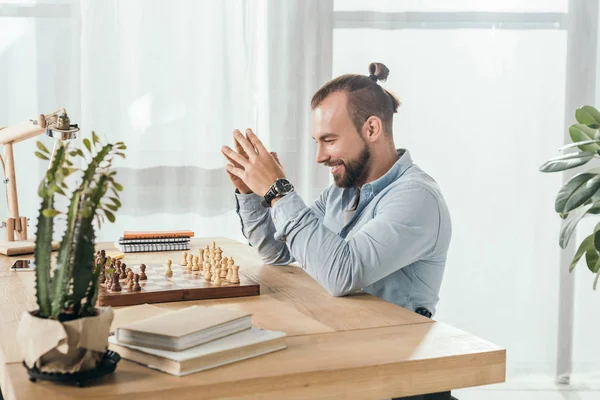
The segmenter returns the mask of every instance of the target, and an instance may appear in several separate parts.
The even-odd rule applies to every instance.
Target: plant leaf
[[[596,290],[597,285],[599,277],[600,277],[600,270],[596,275],[596,276],[593,283],[593,290]]]
[[[92,139],[94,144],[96,144],[100,142],[99,138],[96,134],[95,131],[92,131]]]
[[[111,223],[115,222],[115,215],[111,212],[105,209],[103,209],[104,212],[107,218]]]
[[[584,172],[574,176],[562,187],[557,195],[555,203],[555,211],[558,213],[567,213],[585,203],[600,189],[600,174]]]
[[[576,265],[584,254],[590,249],[594,249],[594,234],[591,234],[585,238],[581,243],[574,257],[571,262],[569,269],[569,272],[572,272]]]
[[[121,207],[122,204],[121,203],[116,197],[109,197],[110,200],[114,202],[113,203],[118,207]]]
[[[569,133],[571,138],[574,142],[578,142],[591,140],[595,139],[596,130],[589,127],[583,124],[574,124],[569,127]],[[582,151],[595,152],[600,149],[600,145],[593,143],[595,144],[580,145],[578,146]]]
[[[566,248],[573,233],[578,223],[588,211],[594,206],[600,207],[600,202],[593,203],[589,203],[573,211],[567,218],[562,228],[560,233],[559,244],[562,249]]]
[[[40,151],[49,155],[50,153],[49,151],[44,145],[41,141],[36,141],[36,145],[37,147]]]
[[[115,212],[119,210],[118,209],[119,207],[115,205],[111,204],[105,204],[105,206],[109,208],[111,210]]]
[[[43,216],[46,217],[53,217],[59,214],[61,212],[55,209],[44,209],[42,212]]]
[[[571,153],[564,155],[552,158],[542,165],[539,169],[542,172],[558,172],[577,167],[586,163],[594,157],[594,153],[588,152],[578,152],[576,153]],[[593,142],[600,142],[599,140]]]
[[[581,107],[576,110],[575,115],[577,121],[582,124],[589,125],[595,125],[600,126],[600,113],[597,109],[592,106],[588,105]]]
[[[563,151],[574,147],[578,147],[582,145],[584,145],[596,143],[600,143],[600,139],[594,139],[592,140],[588,140],[567,144],[559,148],[558,151]]]
[[[44,160],[50,160],[50,158],[44,154],[38,151],[35,151],[35,153],[36,157],[37,157]]]
[[[115,188],[117,191],[121,191],[123,190],[123,186],[118,183],[113,181],[113,184]]]
[[[600,263],[599,262],[600,258],[596,250],[592,246],[592,248],[587,250],[586,253],[586,263],[588,267],[589,270],[595,273],[598,272],[595,268],[600,267]]]
[[[91,153],[91,144],[89,139],[84,137],[83,142],[88,151]]]

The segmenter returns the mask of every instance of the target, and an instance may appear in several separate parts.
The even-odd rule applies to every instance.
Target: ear
[[[384,135],[383,129],[383,125],[380,118],[375,116],[370,116],[367,120],[363,126],[363,136],[367,142],[374,142]]]

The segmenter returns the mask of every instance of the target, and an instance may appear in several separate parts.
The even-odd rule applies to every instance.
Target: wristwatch
[[[263,198],[261,202],[264,207],[271,207],[271,201],[275,198],[284,196],[294,191],[294,187],[287,179],[283,178],[278,178],[269,189]]]

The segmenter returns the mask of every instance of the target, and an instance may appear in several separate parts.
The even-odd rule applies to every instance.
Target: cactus
[[[42,200],[38,220],[35,251],[36,275],[36,293],[40,317],[63,320],[95,315],[95,305],[97,297],[100,266],[95,264],[95,221],[100,226],[105,217],[111,222],[115,221],[114,213],[121,205],[118,193],[123,187],[114,180],[116,172],[111,170],[114,156],[126,157],[123,151],[127,148],[123,142],[102,145],[97,135],[92,131],[92,142],[87,138],[83,140],[87,153],[82,149],[69,150],[70,143],[61,143],[52,157],[39,141],[36,156],[46,160],[51,159],[51,165],[39,186],[38,193]],[[51,246],[54,228],[54,219],[63,214],[54,207],[56,195],[61,195],[70,200],[66,215],[66,228],[60,244],[52,277],[50,276],[51,262]],[[79,185],[69,194],[67,180],[74,173],[81,176]],[[86,166],[85,170],[74,168],[72,158],[79,158]],[[115,196],[107,196],[110,190]],[[103,202],[108,197],[109,202]]]

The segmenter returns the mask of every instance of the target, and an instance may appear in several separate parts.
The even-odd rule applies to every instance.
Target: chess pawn
[[[234,260],[233,257],[230,257],[228,261],[228,265],[227,263],[228,269],[231,269],[232,268],[234,264]]]
[[[216,271],[215,275],[214,284],[216,286],[220,286],[221,284],[220,271],[221,273],[220,268],[217,268]]]
[[[188,261],[186,267],[187,270],[192,270],[193,266],[193,257],[194,257],[191,253],[188,257]]]
[[[227,275],[227,266],[223,265],[220,268],[221,271],[220,276],[223,279],[225,279]]]
[[[203,261],[204,259],[204,249],[200,248],[198,250],[198,255],[199,259]]]
[[[102,264],[100,268],[99,283],[101,284],[105,283],[106,279],[105,270],[105,266],[103,265]]]
[[[200,270],[200,266],[199,268],[197,257],[196,258],[194,261],[193,265],[191,269],[193,270],[191,271],[198,271]]]
[[[129,270],[127,273],[127,278],[125,283],[129,285],[133,280],[133,275],[134,275],[133,271]]]
[[[111,287],[111,291],[116,292],[120,292],[122,289],[120,285],[119,279],[119,275],[116,274],[116,272],[113,276],[113,283]]]
[[[126,265],[127,264],[123,263],[121,265],[121,273],[119,278],[122,279],[126,279],[127,277],[126,269]]]
[[[219,246],[219,248],[215,250],[215,260],[217,261],[221,261],[222,257],[222,252],[223,252],[221,248]]]
[[[238,272],[239,268],[240,267],[236,265],[232,267],[233,271],[232,270],[232,275],[229,281],[230,283],[235,284],[240,283]]]
[[[133,280],[135,281],[133,285],[133,291],[140,291],[141,289],[141,285],[140,287],[139,280],[141,279],[140,275],[136,274],[135,273]]]
[[[204,279],[206,282],[210,282],[211,280],[211,274],[210,270],[206,264],[205,262],[205,266]]]
[[[128,286],[128,289],[131,290],[134,288],[134,272],[132,271],[131,270],[128,274],[127,282]],[[139,275],[138,278],[139,280]]]
[[[187,251],[184,251],[183,253],[183,257],[182,266],[187,264],[187,255],[188,255]]]
[[[227,272],[225,280],[228,282],[232,281],[231,280],[233,269],[232,267],[228,267],[227,270]]]
[[[146,265],[141,263],[140,268],[141,273],[139,275],[139,279],[142,280],[147,280],[147,277],[145,273],[146,267]]]
[[[172,277],[173,273],[171,268],[171,264],[167,264],[167,267],[165,272],[165,276],[168,277]]]

